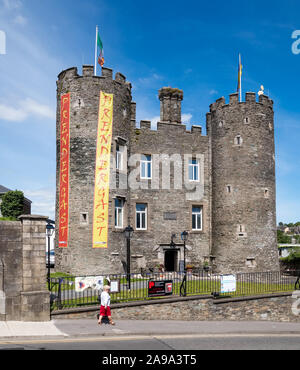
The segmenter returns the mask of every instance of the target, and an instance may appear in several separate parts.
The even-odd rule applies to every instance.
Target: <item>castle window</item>
[[[241,224],[239,224],[237,228],[237,233],[239,237],[244,237],[246,236],[245,229],[245,225]]]
[[[234,144],[238,146],[241,146],[243,141],[241,136],[239,135],[237,136],[236,136],[234,140]]]
[[[195,159],[190,159],[189,162],[189,180],[192,181],[199,181],[199,160]]]
[[[224,127],[225,121],[223,120],[219,122],[219,126],[220,128]]]
[[[227,191],[227,193],[231,193],[232,189],[231,190],[231,185],[227,185],[226,187]]]
[[[116,198],[115,201],[115,228],[123,228],[123,220],[124,200],[120,198]]]
[[[124,151],[124,146],[117,144],[116,147],[116,169],[119,170],[123,170]]]
[[[147,228],[147,204],[141,203],[137,203],[136,206],[136,230],[146,230]]]
[[[152,171],[152,160],[151,155],[141,155],[140,166],[140,175],[141,179],[151,179]]]
[[[244,120],[244,124],[249,124],[250,122],[250,118],[249,117],[245,117]]]
[[[88,213],[84,212],[81,212],[80,215],[80,224],[88,224]]]
[[[269,198],[269,189],[265,188],[267,189],[264,189],[264,196],[265,198]]]
[[[245,263],[247,267],[252,268],[256,267],[256,262],[254,257],[248,257],[247,259],[246,257],[246,261]]]
[[[192,206],[192,230],[201,231],[202,229],[202,206]]]

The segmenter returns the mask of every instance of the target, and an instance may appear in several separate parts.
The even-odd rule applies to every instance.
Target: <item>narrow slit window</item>
[[[241,136],[239,135],[237,136],[236,136],[234,140],[234,144],[238,146],[241,146],[243,141]]]
[[[83,224],[87,224],[88,222],[88,213],[84,212],[80,213],[80,223]]]

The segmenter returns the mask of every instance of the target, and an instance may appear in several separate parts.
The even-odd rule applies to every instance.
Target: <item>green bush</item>
[[[300,250],[298,249],[293,249],[290,254],[286,257],[281,258],[281,261],[287,263],[289,263],[300,262]]]
[[[1,208],[1,213],[4,218],[12,218],[16,219],[23,213],[24,205],[24,195],[22,191],[15,190],[17,191],[9,191],[2,196],[2,202],[0,206]]]
[[[291,237],[287,235],[281,230],[277,230],[277,242],[281,244],[290,244],[291,242]]]

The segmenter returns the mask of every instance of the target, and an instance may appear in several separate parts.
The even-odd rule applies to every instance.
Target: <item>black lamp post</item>
[[[54,229],[53,225],[49,222],[48,223],[46,226],[46,233],[48,240],[48,267],[47,276],[48,288],[50,292],[50,237],[53,235]]]
[[[183,241],[184,245],[184,275],[182,283],[180,289],[180,294],[184,296],[186,296],[186,242],[188,238],[188,233],[187,231],[183,231],[181,234],[181,237]]]
[[[131,289],[130,272],[130,262],[131,258],[130,253],[130,240],[134,231],[134,230],[129,224],[125,229],[124,231],[126,240],[127,240],[127,277],[128,287],[129,291]]]

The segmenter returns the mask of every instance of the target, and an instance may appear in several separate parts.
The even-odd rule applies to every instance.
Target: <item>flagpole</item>
[[[98,30],[98,26],[96,26],[96,31],[95,46],[95,57],[94,72],[95,77],[97,74],[97,42]]]
[[[240,102],[242,102],[242,75],[241,71],[239,71],[240,75]],[[239,69],[241,69],[241,56],[239,53]]]

